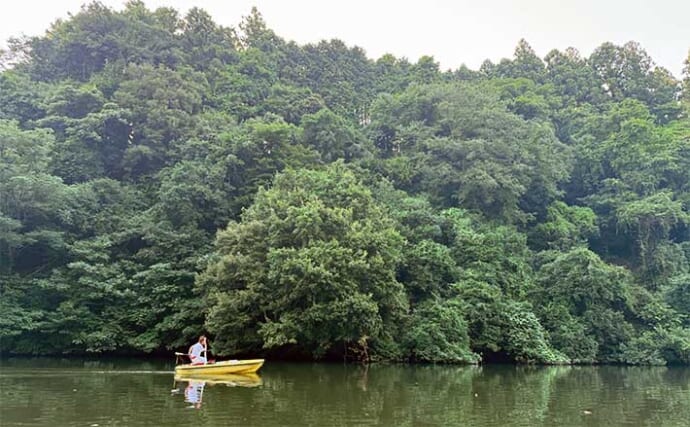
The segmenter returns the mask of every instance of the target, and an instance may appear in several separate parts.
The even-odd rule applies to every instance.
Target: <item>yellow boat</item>
[[[257,372],[264,363],[264,359],[251,359],[247,360],[234,360],[222,361],[201,365],[185,364],[175,366],[175,374],[181,376],[191,376],[198,377],[207,375],[212,376],[227,374],[248,374]]]

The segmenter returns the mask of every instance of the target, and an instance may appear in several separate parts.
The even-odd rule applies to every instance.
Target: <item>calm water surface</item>
[[[472,367],[382,365],[365,367],[322,364],[267,363],[256,378],[231,377],[224,382],[174,381],[172,364],[159,361],[110,360],[101,361],[41,359],[9,359],[0,361],[0,426],[7,426],[368,426],[690,426],[690,368],[570,367],[519,367],[504,365]]]

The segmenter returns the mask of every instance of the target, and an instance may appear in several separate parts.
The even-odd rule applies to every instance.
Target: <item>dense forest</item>
[[[362,49],[333,40],[299,46],[275,34],[255,9],[234,28],[219,27],[206,12],[195,7],[183,16],[171,8],[148,9],[141,1],[131,1],[120,11],[93,2],[68,19],[55,22],[43,36],[12,39],[1,57],[0,92],[0,347],[3,354],[155,353],[185,348],[202,332],[209,333],[215,354],[284,358],[463,363],[506,361],[529,363],[690,364],[690,85],[690,56],[681,81],[655,63],[638,43],[602,43],[588,58],[569,48],[539,58],[525,40],[519,41],[512,59],[444,72],[431,56],[412,61],[387,55],[372,61]]]

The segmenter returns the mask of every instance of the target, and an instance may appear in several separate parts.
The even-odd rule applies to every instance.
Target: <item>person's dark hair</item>
[[[206,340],[206,336],[205,335],[201,335],[199,338],[198,342],[201,342],[202,340]]]

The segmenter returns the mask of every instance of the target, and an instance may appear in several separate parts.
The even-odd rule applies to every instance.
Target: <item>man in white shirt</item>
[[[192,364],[206,364],[207,362],[206,354],[207,348],[207,342],[206,337],[202,335],[199,338],[198,342],[190,347],[188,353],[190,360]],[[201,354],[204,353],[204,356]]]

